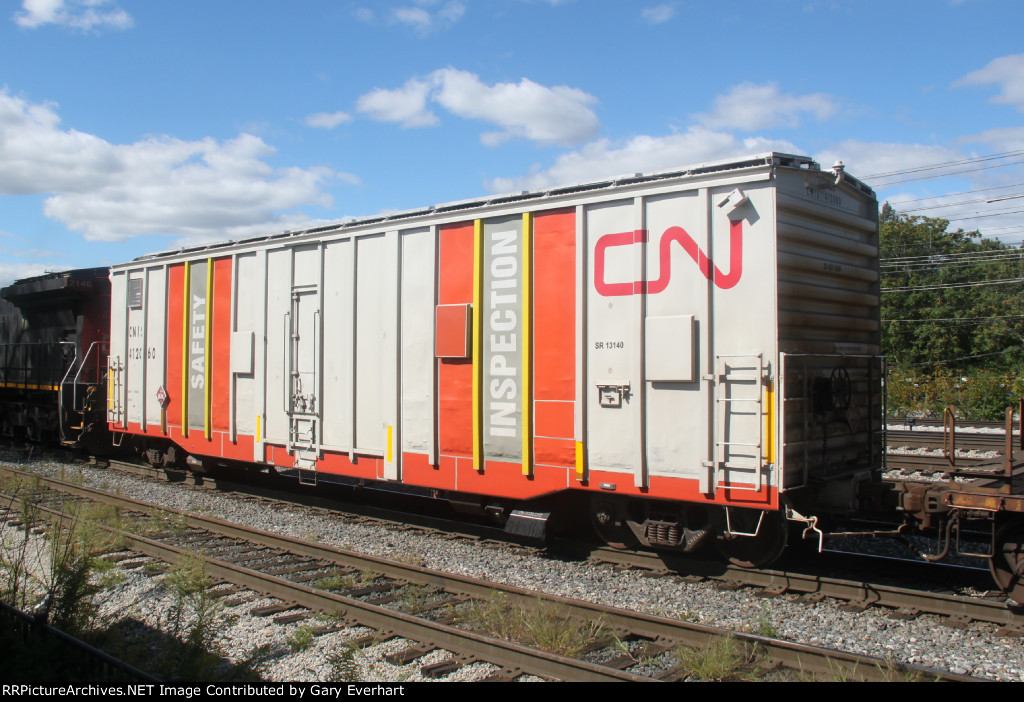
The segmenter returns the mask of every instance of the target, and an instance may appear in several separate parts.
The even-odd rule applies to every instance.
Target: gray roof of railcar
[[[447,213],[480,207],[536,200],[618,187],[762,166],[776,166],[821,171],[820,166],[809,157],[775,152],[770,152],[742,158],[717,161],[647,173],[637,173],[539,190],[527,191],[449,202],[433,206],[325,223],[319,225],[244,238],[151,253],[133,259],[141,262],[154,259],[304,235],[329,233],[352,227],[403,220],[418,216]],[[874,197],[873,190],[862,182],[844,173],[844,181]]]

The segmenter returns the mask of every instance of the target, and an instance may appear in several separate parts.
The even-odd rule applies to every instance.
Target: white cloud
[[[411,78],[400,88],[392,90],[378,88],[358,98],[356,105],[358,111],[366,114],[373,120],[399,123],[403,128],[431,126],[438,123],[438,118],[426,106],[428,95],[431,89],[430,82]]]
[[[564,86],[546,87],[525,78],[516,83],[485,84],[473,73],[452,68],[436,70],[423,79],[412,79],[396,90],[377,89],[359,98],[356,108],[376,120],[400,123],[404,127],[430,126],[438,122],[437,116],[426,106],[429,100],[459,117],[482,120],[500,127],[500,131],[481,134],[481,142],[492,147],[513,138],[522,138],[541,144],[565,145],[579,143],[595,136],[599,128],[599,120],[588,105],[595,103],[597,99],[579,89]]]
[[[487,182],[486,187],[493,192],[506,192],[549,188],[555,186],[595,180],[626,174],[655,171],[767,151],[800,152],[791,142],[757,137],[740,139],[729,133],[712,131],[703,127],[692,127],[685,132],[661,136],[637,136],[623,143],[615,143],[607,139],[600,139],[587,144],[580,150],[559,156],[551,167],[546,169],[535,168],[525,176],[509,178],[497,178]]]
[[[948,219],[952,228],[977,229],[986,235],[999,236],[1009,241],[1019,241],[1024,221],[1015,202],[987,201],[1020,191],[1018,185],[1024,175],[1017,158],[995,159],[956,146],[869,142],[847,140],[833,145],[814,156],[826,168],[838,159],[843,160],[849,172],[875,189],[880,201],[887,201],[898,210],[907,209],[909,214]],[[989,130],[957,140],[957,144],[986,144],[984,153],[1012,151],[1024,148],[1024,127]]]
[[[304,121],[307,126],[319,128],[332,129],[342,124],[351,122],[352,118],[349,114],[340,111],[332,113],[317,113],[307,116]]]
[[[8,244],[19,247],[29,243],[25,237],[15,235],[7,231],[0,230],[0,287],[3,287],[19,279],[36,276],[48,272],[63,270],[72,267],[68,261],[69,253],[62,251],[53,251],[30,248],[14,248]]]
[[[355,175],[337,173],[325,168],[273,168],[265,162],[275,150],[261,139],[247,134],[222,142],[210,138],[187,142],[169,137],[153,137],[129,144],[113,144],[93,135],[61,128],[54,104],[32,104],[0,89],[0,195],[45,193],[44,213],[91,240],[118,241],[149,234],[166,234],[192,241],[236,238],[275,229],[289,228],[309,218],[293,211],[307,204],[331,205],[330,198],[323,191],[324,183],[332,178],[354,183]]]
[[[127,29],[133,25],[133,18],[121,8],[114,6],[107,10],[99,9],[110,4],[109,0],[22,0],[22,10],[13,14],[13,19],[19,26],[32,29],[51,24],[65,26],[84,31],[105,27],[116,29]]]
[[[420,30],[429,30],[432,23],[432,19],[430,13],[423,8],[413,7],[403,7],[401,8],[395,8],[392,12],[392,18],[398,23],[408,25]]]
[[[1000,127],[986,130],[977,134],[961,137],[958,142],[973,144],[984,144],[988,146],[988,150],[997,153],[1024,150],[1024,127]]]
[[[843,140],[817,153],[814,157],[825,167],[829,167],[837,160],[842,160],[850,173],[877,189],[884,188],[886,183],[903,180],[915,174],[909,173],[902,176],[881,177],[881,174],[906,171],[922,167],[962,160],[971,156],[960,150],[946,146],[898,143],[868,142],[857,140]],[[939,174],[951,168],[935,170],[933,174]]]
[[[1024,112],[1024,54],[1017,54],[1005,56],[995,59],[983,68],[972,72],[953,83],[951,87],[973,86],[995,84],[999,86],[1000,93],[992,98],[992,102],[999,104],[1010,104],[1020,111]]]
[[[408,6],[398,7],[391,10],[390,17],[392,22],[409,26],[421,33],[426,33],[439,29],[446,28],[459,21],[464,14],[466,9],[465,3],[461,0],[449,0],[441,4],[436,0],[416,0],[416,6]]]
[[[644,8],[641,12],[641,19],[652,24],[660,24],[668,21],[674,17],[675,13],[675,6],[671,3],[665,3],[660,5]]]
[[[588,106],[596,102],[596,98],[580,90],[566,86],[546,87],[524,78],[518,83],[500,83],[490,86],[482,83],[476,75],[469,72],[449,68],[433,72],[433,77],[439,87],[433,97],[439,104],[460,117],[483,120],[503,127],[502,132],[484,134],[482,138],[485,145],[494,145],[515,136],[542,144],[564,144],[578,143],[596,135],[599,127],[598,118]]]
[[[718,96],[710,113],[696,115],[697,120],[705,126],[712,128],[735,128],[751,131],[779,126],[795,127],[800,124],[801,114],[810,113],[819,121],[830,117],[838,111],[837,99],[825,93],[802,95],[782,94],[775,83],[761,85],[745,82],[736,86],[727,94]]]
[[[466,8],[465,3],[458,1],[452,1],[446,3],[438,12],[439,17],[451,23],[457,22],[465,14]]]
[[[4,287],[20,279],[37,276],[49,272],[55,272],[71,268],[71,266],[66,264],[18,263],[18,262],[0,261],[0,287]]]

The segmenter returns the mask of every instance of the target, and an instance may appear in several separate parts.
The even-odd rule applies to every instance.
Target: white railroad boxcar
[[[534,517],[540,524],[560,501],[579,502],[608,541],[690,549],[712,533],[739,563],[769,560],[785,544],[785,521],[853,510],[859,486],[880,464],[882,406],[879,315],[877,202],[872,191],[837,166],[826,172],[808,158],[775,153],[657,173],[469,201],[144,257],[113,268],[109,429],[133,435],[154,462],[191,458],[191,465],[242,462],[294,472],[302,482],[368,480],[476,503],[520,529]]]

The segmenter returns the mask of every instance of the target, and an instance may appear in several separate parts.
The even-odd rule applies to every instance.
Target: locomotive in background
[[[106,399],[105,373],[109,346],[110,293],[109,268],[91,268],[48,274],[18,281],[0,290],[0,436],[42,443],[84,447],[95,452],[105,453],[111,442],[105,419]]]

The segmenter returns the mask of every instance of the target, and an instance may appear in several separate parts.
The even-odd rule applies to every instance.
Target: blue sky
[[[538,188],[773,150],[810,155],[827,167],[840,158],[884,198],[917,214],[950,217],[954,224],[1017,243],[1024,237],[1024,5],[1018,0],[734,0],[730,2],[589,0],[231,0],[7,0],[0,24],[0,283],[47,270],[121,262],[152,251],[511,191]]]

